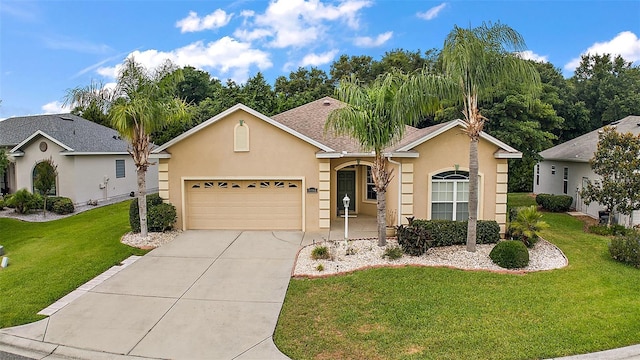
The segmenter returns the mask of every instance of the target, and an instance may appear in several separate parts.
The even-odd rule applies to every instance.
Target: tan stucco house
[[[305,231],[327,230],[343,211],[342,199],[346,193],[351,200],[350,213],[376,216],[376,197],[369,172],[373,159],[373,153],[363,151],[353,139],[324,132],[324,125],[330,112],[345,105],[329,96],[271,117],[240,104],[235,106],[202,123],[154,150],[154,156],[159,157],[159,192],[161,197],[177,206],[178,226],[184,229],[295,229]],[[422,129],[407,127],[404,138],[385,151],[395,175],[387,191],[387,208],[396,211],[398,223],[407,223],[407,218],[467,220],[469,137],[463,132],[465,125],[460,119]],[[520,152],[483,132],[479,146],[480,184],[479,219],[497,220],[504,232],[506,217],[508,170],[507,159],[522,157]]]
[[[5,193],[13,193],[24,188],[34,193],[34,169],[39,162],[51,158],[57,166],[58,177],[51,195],[68,197],[77,205],[86,203],[90,200],[95,201],[103,201],[128,197],[132,191],[137,191],[136,169],[131,156],[127,151],[128,143],[120,137],[117,131],[72,114],[67,113],[14,117],[0,121],[0,148],[5,150],[10,161],[9,167],[0,181],[0,192]],[[157,191],[157,165],[151,165],[146,174],[147,191]]]

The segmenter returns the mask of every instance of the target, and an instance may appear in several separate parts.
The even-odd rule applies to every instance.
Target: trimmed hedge
[[[155,232],[161,232],[172,229],[177,217],[175,207],[170,204],[165,204],[159,194],[155,193],[147,195],[147,225],[148,231]],[[136,233],[140,232],[140,224],[138,204],[137,198],[131,201],[129,213],[129,220],[132,231]]]
[[[536,203],[544,209],[548,211],[555,212],[564,212],[568,211],[571,207],[573,199],[570,195],[565,195],[539,194],[536,197]]]
[[[466,245],[468,222],[444,220],[413,220],[411,226],[398,226],[398,242],[402,247],[406,254],[418,256],[423,254],[431,247],[435,247],[457,245]],[[500,239],[500,227],[496,221],[479,220],[477,223],[477,235],[476,244],[482,244],[497,243]]]
[[[640,234],[637,233],[632,235],[615,237],[609,245],[609,251],[612,258],[616,260],[633,266],[640,269]]]
[[[46,208],[47,211],[51,211],[58,214],[63,215],[72,213],[76,210],[70,198],[58,196],[50,196],[52,197],[47,197]],[[55,206],[61,202],[63,203],[57,206]]]
[[[57,199],[53,205],[52,210],[53,212],[57,214],[64,215],[72,213],[76,210],[71,199],[64,197],[62,197]]]
[[[489,255],[489,256],[494,263],[501,267],[509,269],[524,268],[529,264],[529,253],[527,248],[521,241],[513,240],[506,240],[498,243],[492,250]]]

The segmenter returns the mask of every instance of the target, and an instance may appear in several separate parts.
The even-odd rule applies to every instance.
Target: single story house
[[[191,129],[154,150],[154,156],[159,157],[159,195],[176,206],[178,217],[177,227],[184,229],[295,229],[305,231],[317,231],[330,228],[332,222],[343,213],[343,197],[347,194],[351,200],[349,213],[376,216],[376,197],[370,173],[374,156],[372,152],[364,152],[352,138],[324,132],[324,126],[330,112],[345,105],[336,99],[326,97],[271,117],[262,114],[242,104],[238,104]],[[407,218],[467,220],[469,137],[464,133],[465,123],[459,119],[422,129],[407,127],[404,138],[384,151],[393,171],[393,178],[387,190],[387,208],[396,214],[395,223],[407,224]],[[504,233],[506,218],[508,159],[522,157],[520,152],[483,132],[479,146],[480,184],[479,219],[496,220]]]
[[[598,182],[601,178],[592,171],[589,161],[593,158],[603,127],[586,134],[543,151],[539,153],[543,160],[535,165],[534,171],[533,188],[534,193],[565,194],[573,197],[573,207],[577,210],[597,219],[604,207],[594,201],[587,206],[580,196],[580,191],[590,182]],[[636,135],[640,134],[640,116],[629,116],[609,124],[620,133],[632,133]],[[634,211],[632,221],[633,225],[640,223],[640,212]],[[617,219],[618,223],[628,225],[629,221],[628,217],[619,215]]]
[[[0,148],[4,148],[8,155],[10,163],[5,175],[0,181],[1,193],[12,193],[24,188],[34,193],[34,169],[37,163],[50,158],[57,166],[58,177],[52,195],[68,197],[76,204],[85,204],[90,200],[99,201],[128,196],[132,192],[137,191],[136,169],[128,150],[128,143],[120,137],[117,131],[71,114],[54,114],[7,118],[0,122]],[[157,164],[148,169],[146,180],[148,191],[157,191]]]

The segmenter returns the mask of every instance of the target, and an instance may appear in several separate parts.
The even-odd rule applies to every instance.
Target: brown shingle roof
[[[271,117],[273,119],[288,127],[330,147],[338,152],[359,153],[364,152],[359,143],[351,137],[345,136],[336,136],[334,132],[330,130],[325,133],[324,127],[330,113],[334,110],[344,107],[346,104],[336,99],[329,97],[325,97]],[[428,134],[433,127],[423,129],[407,126],[403,139],[398,143],[390,147],[385,151],[392,151],[417,139],[421,136]],[[435,126],[439,128],[440,124]]]

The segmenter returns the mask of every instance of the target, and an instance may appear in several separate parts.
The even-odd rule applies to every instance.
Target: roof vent
[[[69,116],[65,115],[60,116],[61,119],[69,121],[73,121],[73,118]]]
[[[117,135],[113,135],[112,138],[116,140],[121,140],[121,137]]]
[[[331,102],[327,99],[326,98],[323,102],[323,105],[326,106],[330,106],[331,104]]]
[[[609,124],[614,126],[617,125],[622,121],[620,120],[612,122]]]

